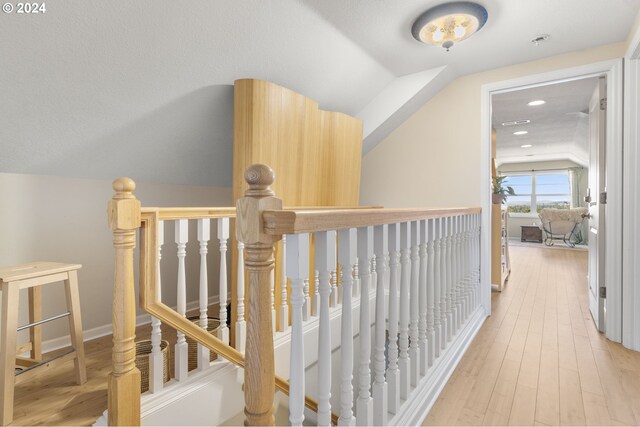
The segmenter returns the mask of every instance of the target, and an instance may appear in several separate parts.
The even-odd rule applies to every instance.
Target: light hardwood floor
[[[67,425],[71,426],[92,425],[107,407],[107,377],[111,369],[111,353],[112,335],[85,342],[85,357],[87,368],[87,382],[80,386],[76,385],[72,361],[52,370],[43,370],[32,379],[17,385],[15,389],[14,420],[10,425]],[[163,339],[169,341],[171,350],[176,340],[176,332],[162,325]],[[150,335],[150,325],[136,328],[136,339],[148,339]],[[213,305],[209,308],[211,313],[217,313],[219,306]],[[173,372],[173,367],[170,363],[170,371]]]
[[[512,275],[503,293],[492,294],[493,314],[484,324],[425,421],[424,425],[487,425],[531,425],[640,424],[640,353],[627,350],[620,345],[609,342],[596,331],[587,308],[586,279],[586,252],[522,247],[511,247]],[[85,343],[88,382],[80,387],[75,385],[72,362],[54,371],[45,371],[33,380],[16,386],[14,425],[91,425],[106,407],[106,376],[110,370],[111,336]],[[149,326],[137,329],[138,338],[149,337]],[[174,342],[176,334],[163,330],[164,337]]]
[[[422,425],[640,425],[640,355],[608,340],[596,330],[588,309],[588,300],[586,284],[587,252],[524,247],[511,247],[512,272],[504,292],[492,294],[493,314],[482,327]]]

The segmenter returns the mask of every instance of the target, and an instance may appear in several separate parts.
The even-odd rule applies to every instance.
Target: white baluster
[[[237,280],[237,317],[235,331],[235,345],[237,350],[244,354],[246,345],[246,332],[245,309],[244,297],[245,285],[244,253],[244,243],[238,241],[237,244],[238,255]]]
[[[462,241],[462,216],[457,216],[455,219],[455,246],[456,250],[454,267],[456,272],[456,291],[457,322],[457,330],[462,326],[464,315],[464,311],[466,308],[464,301],[463,281]]]
[[[309,289],[310,291],[309,278],[305,278],[303,284],[304,303],[303,306],[303,320],[308,321],[311,316],[311,303]]]
[[[157,393],[163,389],[164,379],[164,361],[161,349],[161,343],[162,339],[161,332],[161,321],[153,316],[151,322],[152,329],[151,336],[152,351],[149,360],[149,390],[153,393]],[[157,260],[158,258],[157,270],[156,301],[161,302],[162,298],[161,279],[161,261],[162,257],[161,252],[164,241],[164,221],[158,221],[157,228]]]
[[[197,237],[200,244],[200,272],[199,295],[199,318],[201,326],[206,330],[208,321],[208,285],[207,262],[207,245],[210,238],[210,219],[206,218],[197,220]],[[210,366],[210,350],[198,343],[197,348],[197,366],[200,371]]]
[[[410,327],[409,331],[410,341],[410,348],[409,355],[410,359],[411,385],[415,387],[418,383],[420,376],[420,366],[419,329],[418,325],[419,321],[419,279],[420,267],[419,248],[420,222],[416,221],[411,223],[411,264],[410,299],[409,309],[410,315]]]
[[[447,260],[447,228],[448,222],[447,218],[441,218],[440,261],[441,299],[440,305],[441,309],[440,311],[441,317],[442,332],[440,345],[443,350],[447,344],[448,331],[450,327],[450,323],[447,309],[448,289],[447,285],[448,281]]]
[[[304,420],[305,373],[304,352],[304,340],[302,327],[303,315],[303,306],[305,299],[303,288],[305,279],[309,273],[309,235],[304,233],[299,235],[289,235],[287,245],[287,275],[291,280],[291,325],[292,329],[291,336],[290,371],[290,389],[289,406],[290,414],[289,419],[292,426],[301,426]]]
[[[319,313],[319,271],[315,269],[314,274],[314,291],[311,304],[311,314],[313,317],[317,317]]]
[[[358,378],[359,388],[356,410],[357,418],[357,425],[361,425],[365,426],[373,424],[373,401],[370,394],[371,376],[370,367],[371,345],[371,329],[369,300],[371,285],[371,275],[370,271],[373,254],[373,226],[358,228],[357,232],[358,240],[358,260],[359,264],[361,297],[360,302],[359,343],[359,366],[358,370],[359,374]]]
[[[418,324],[419,332],[420,366],[420,374],[425,376],[428,366],[427,331],[427,240],[427,221],[420,221],[419,251],[420,261],[419,284],[419,320]]]
[[[289,308],[287,302],[287,286],[286,263],[286,237],[284,234],[282,237],[282,247],[281,266],[280,289],[281,295],[279,309],[279,316],[280,320],[279,325],[279,331],[283,332],[288,329],[289,321],[288,316],[289,312]]]
[[[227,324],[227,261],[226,257],[227,247],[227,241],[229,237],[229,218],[220,218],[218,221],[218,237],[220,245],[220,265],[219,288],[219,301],[220,307],[219,311],[220,323],[220,327],[218,331],[218,338],[219,338],[226,343],[229,343],[229,330]]]
[[[186,244],[188,241],[188,220],[184,219],[175,221],[175,241],[177,245],[178,267],[177,290],[177,310],[178,314],[184,317],[186,313],[186,273],[185,268]],[[177,341],[175,347],[175,376],[176,380],[181,381],[187,379],[188,369],[188,346],[186,342],[185,335],[178,331],[177,336]]]
[[[339,291],[337,287],[338,280],[337,275],[337,271],[335,270],[330,272],[330,277],[331,289],[330,300],[330,307],[336,307],[338,304],[338,299]]]
[[[348,426],[355,425],[356,420],[353,414],[353,387],[352,383],[353,375],[353,337],[352,314],[352,291],[353,279],[351,271],[356,264],[357,259],[356,254],[356,229],[343,229],[338,231],[338,257],[341,268],[342,278],[341,277],[342,300],[341,335],[341,373],[340,396],[341,407],[338,425],[343,426]]]
[[[462,227],[463,231],[462,238],[462,258],[463,270],[464,292],[464,299],[465,309],[464,316],[465,322],[471,313],[471,291],[470,284],[471,286],[469,262],[470,257],[469,248],[470,243],[469,242],[469,215],[465,215],[463,218]]]
[[[450,258],[451,270],[451,282],[452,288],[451,292],[453,325],[452,334],[456,333],[460,325],[459,320],[460,305],[459,300],[458,277],[458,256],[457,252],[458,248],[457,233],[457,222],[458,216],[451,217],[451,254]]]
[[[443,318],[442,303],[443,298],[442,289],[442,261],[441,263],[442,224],[443,218],[437,218],[434,223],[434,307],[434,321],[435,343],[435,357],[439,357],[441,351],[444,332]]]
[[[371,281],[371,286],[370,291],[374,291],[377,287],[377,261],[375,256],[371,258],[370,266],[371,278],[370,283]]]
[[[454,333],[455,325],[455,315],[454,308],[455,304],[454,297],[453,268],[452,264],[453,252],[453,218],[448,216],[447,221],[446,255],[445,259],[446,263],[445,267],[447,272],[446,276],[447,278],[446,284],[447,288],[446,300],[447,314],[447,341],[451,341]]]
[[[399,333],[399,359],[400,381],[400,397],[407,400],[410,390],[410,378],[409,341],[410,284],[411,280],[410,252],[411,240],[411,224],[407,222],[401,224],[401,271],[400,294],[400,310]]]
[[[385,331],[386,327],[385,310],[385,264],[384,260],[388,253],[388,225],[375,226],[374,244],[374,248],[376,263],[376,281],[375,340],[374,369],[375,376],[373,387],[373,398],[374,402],[373,407],[373,425],[387,425],[388,403],[387,384],[385,380]]]
[[[331,285],[330,280],[336,267],[336,231],[331,231],[314,233],[315,266],[318,270],[318,281],[317,286],[319,294],[319,323],[318,358],[318,426],[331,426],[331,407],[330,403],[331,393],[331,328],[329,314],[329,299],[331,292]]]
[[[388,347],[389,363],[387,369],[387,376],[389,399],[389,412],[397,414],[400,406],[400,380],[398,366],[398,319],[399,315],[398,298],[399,281],[400,235],[400,224],[389,224],[389,255],[390,259],[389,288],[389,343]]]
[[[436,220],[432,219],[426,221],[427,237],[427,350],[428,366],[432,366],[435,358],[435,334],[434,315],[435,284],[434,245],[435,224]]]

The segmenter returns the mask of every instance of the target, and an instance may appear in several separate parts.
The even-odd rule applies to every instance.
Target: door
[[[605,332],[605,308],[604,299],[606,290],[604,280],[605,250],[604,252],[605,234],[604,219],[606,202],[605,159],[606,97],[605,78],[601,77],[590,101],[589,114],[589,186],[586,199],[589,210],[588,222],[589,234],[588,246],[589,250],[588,275],[589,307],[594,321],[599,331]]]

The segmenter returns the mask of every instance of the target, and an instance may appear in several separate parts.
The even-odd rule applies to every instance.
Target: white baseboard
[[[472,315],[464,328],[460,330],[452,340],[451,344],[429,369],[426,375],[412,392],[408,400],[403,403],[399,414],[389,421],[389,425],[404,425],[408,426],[421,425],[431,409],[460,361],[464,355],[468,347],[486,319],[487,315],[483,307],[479,306]]]
[[[43,353],[46,353],[71,346],[70,335],[63,336],[42,342]],[[88,341],[112,334],[112,324],[107,324],[83,331],[84,342]],[[136,327],[149,324],[151,321],[151,317],[147,312],[136,316]],[[192,301],[187,304],[187,312],[199,308],[199,301]],[[214,295],[209,297],[208,304],[210,305],[219,302],[219,295]],[[173,310],[177,309],[174,305]]]

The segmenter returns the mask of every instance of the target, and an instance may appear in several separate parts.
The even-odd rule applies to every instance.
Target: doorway
[[[491,204],[490,198],[491,176],[491,134],[492,98],[497,95],[526,89],[546,87],[557,83],[577,81],[589,78],[606,77],[606,88],[607,108],[604,114],[608,125],[604,131],[607,144],[604,150],[605,156],[603,163],[606,167],[603,180],[607,188],[607,197],[606,204],[600,204],[604,212],[602,230],[606,229],[606,236],[600,235],[599,243],[607,255],[606,259],[598,257],[602,267],[599,271],[607,288],[606,299],[600,298],[598,289],[597,307],[602,307],[603,315],[600,319],[600,310],[594,310],[596,323],[604,322],[606,315],[606,325],[602,326],[608,338],[619,343],[621,339],[621,325],[622,321],[620,274],[621,270],[622,236],[621,228],[622,216],[622,61],[615,60],[593,64],[484,85],[481,92],[482,100],[482,157],[488,167],[482,177],[482,184],[487,194],[483,196],[483,251],[484,255],[483,266],[490,266],[490,250],[492,227],[490,220]],[[491,283],[489,267],[482,271],[484,283]],[[589,229],[581,232],[587,241],[593,236],[587,233],[593,228],[589,225]],[[588,114],[585,110],[574,111],[576,116]],[[484,296],[486,302],[490,297],[488,289]],[[537,207],[537,199],[529,202]],[[595,193],[599,197],[599,192],[592,191],[592,200]],[[523,150],[522,145],[528,145],[524,143],[516,148]]]
[[[578,271],[589,291],[589,308],[598,331],[605,332],[604,296],[604,251],[601,246],[604,241],[605,169],[605,111],[606,75],[601,75],[549,83],[544,85],[502,92],[492,96],[493,169],[492,174],[504,180],[502,186],[513,190],[499,206],[492,206],[493,211],[500,208],[501,272],[498,285],[501,290],[510,275],[511,264],[510,246],[518,246],[530,249],[516,251],[517,256],[536,258],[536,249],[561,249],[580,252],[566,259],[577,265],[565,267]],[[578,265],[588,265],[581,273]],[[498,238],[494,229],[493,239]],[[493,269],[497,260],[492,259]]]

